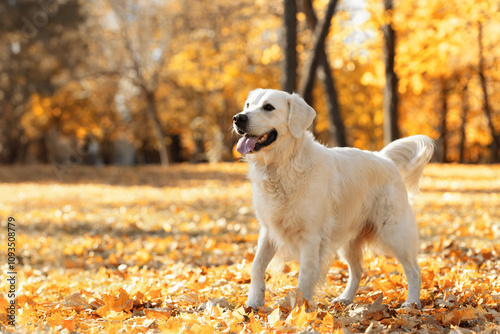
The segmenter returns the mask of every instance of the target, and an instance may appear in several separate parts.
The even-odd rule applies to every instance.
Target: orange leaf
[[[463,321],[471,320],[475,318],[474,309],[470,307],[467,307],[469,308],[458,310],[460,309],[456,309],[448,313],[443,316],[443,323],[447,325],[451,324],[456,325],[458,325]]]
[[[64,320],[63,323],[63,328],[67,329],[68,331],[73,332],[75,331],[76,323],[74,320]]]
[[[256,333],[260,333],[263,329],[263,328],[259,320],[256,320],[252,315],[250,318],[250,327],[252,332]]]
[[[197,334],[211,334],[215,333],[215,330],[213,326],[209,325],[201,325],[195,324],[195,325],[191,327],[190,333]]]
[[[199,320],[197,315],[196,314],[186,313],[182,313],[181,312],[180,317],[187,325],[193,325],[199,323]]]
[[[151,318],[162,319],[166,320],[170,318],[170,312],[166,310],[152,309],[144,309],[144,310],[146,317]]]
[[[317,311],[311,312],[310,313],[306,312],[306,307],[304,303],[303,305],[299,307],[297,306],[289,315],[286,320],[286,322],[293,326],[306,327],[309,323],[309,322],[315,320],[317,315]]]
[[[381,272],[384,273],[391,273],[395,271],[397,271],[398,267],[399,266],[395,265],[385,262],[383,262],[380,267]]]
[[[47,318],[47,322],[50,326],[55,327],[63,324],[64,322],[63,316],[59,313],[54,313],[49,317]]]

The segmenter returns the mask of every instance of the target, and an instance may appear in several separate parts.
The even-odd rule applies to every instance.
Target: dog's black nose
[[[240,114],[236,114],[233,118],[234,123],[239,127],[244,127],[248,121],[248,116],[244,114],[238,113]]]

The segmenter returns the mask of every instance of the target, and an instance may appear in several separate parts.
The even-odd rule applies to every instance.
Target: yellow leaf
[[[207,304],[206,308],[204,313],[208,315],[209,315],[210,318],[215,319],[213,318],[217,319],[222,317],[223,310],[221,309],[219,305],[215,305],[210,301],[208,301]]]
[[[306,327],[309,323],[309,322],[315,320],[317,315],[317,311],[311,312],[310,313],[306,312],[306,306],[304,303],[302,306],[298,307],[298,306],[294,309],[292,311],[289,315],[286,320],[287,323],[293,326]]]
[[[234,320],[234,321],[239,322],[243,322],[245,319],[244,315],[246,315],[246,313],[243,307],[240,307],[232,312],[232,316]]]
[[[302,304],[304,299],[303,296],[303,292],[298,288],[296,288],[286,294],[284,301],[285,306],[291,309],[293,309],[297,306],[303,305]]]
[[[280,312],[279,308],[276,308],[272,313],[267,316],[268,321],[269,325],[273,326],[274,327],[281,326]]]
[[[158,327],[161,331],[163,333],[176,334],[180,333],[182,328],[185,327],[181,319],[177,318],[171,318],[165,322],[159,322]]]
[[[131,317],[132,315],[132,314],[121,311],[118,312],[114,310],[111,310],[106,316],[105,318],[108,319],[116,320],[121,321],[125,320]]]

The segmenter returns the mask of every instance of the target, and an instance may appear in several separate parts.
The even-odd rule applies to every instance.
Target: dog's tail
[[[411,198],[417,195],[419,188],[419,181],[422,175],[424,167],[429,162],[433,155],[435,145],[432,139],[424,135],[417,135],[397,140],[387,145],[381,152],[384,155],[394,162],[403,177],[407,190]]]

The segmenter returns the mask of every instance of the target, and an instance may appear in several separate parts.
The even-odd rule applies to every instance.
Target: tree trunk
[[[284,0],[284,31],[285,35],[284,42],[284,56],[283,67],[281,73],[281,84],[282,90],[292,93],[295,91],[297,76],[297,55],[296,50],[297,28],[296,15],[297,11],[296,0]]]
[[[448,137],[447,128],[447,114],[448,110],[447,97],[447,93],[446,82],[443,78],[441,89],[441,117],[440,134],[440,138],[439,140],[441,144],[442,152],[441,162],[445,163],[448,162],[447,157],[448,150],[447,141],[447,135]]]
[[[489,101],[489,97],[487,89],[486,78],[484,72],[484,59],[483,55],[482,34],[482,24],[478,21],[478,27],[479,61],[479,67],[478,72],[480,78],[484,101],[483,104],[483,109],[486,115],[488,122],[488,127],[489,127],[492,139],[491,148],[491,158],[492,162],[498,162],[499,160],[498,151],[500,147],[500,134],[498,137],[495,131],[492,119],[490,106]]]
[[[151,123],[153,134],[156,140],[160,158],[160,162],[162,166],[169,166],[169,161],[167,147],[165,143],[165,135],[162,130],[160,121],[157,112],[156,97],[154,91],[151,91],[144,89],[147,101],[147,111],[148,117]]]
[[[341,147],[347,146],[347,142],[344,123],[340,112],[335,86],[334,78],[333,78],[330,66],[326,58],[326,53],[324,57],[320,55],[320,59],[324,60],[321,66],[321,75],[324,87],[327,97],[327,106],[329,114],[329,129],[330,137],[335,139],[335,145]]]
[[[334,143],[329,143],[333,146],[347,146],[347,143],[344,124],[340,112],[337,95],[335,88],[335,83],[325,50],[324,47],[319,50],[319,60],[318,62],[321,70],[320,74],[323,84],[327,99],[327,107],[329,115],[329,141],[334,141]],[[314,31],[317,25],[317,20],[311,0],[303,0],[303,6],[307,21],[311,29]],[[312,95],[312,84],[311,86],[311,92],[306,93],[306,95]]]
[[[464,163],[465,144],[466,140],[466,120],[468,112],[469,107],[468,106],[468,102],[467,100],[468,96],[467,91],[468,93],[468,83],[466,83],[463,88],[462,93],[462,106],[461,125],[460,132],[459,155],[459,161],[460,163]]]
[[[384,91],[383,107],[384,125],[383,123],[384,141],[385,145],[399,138],[398,121],[398,93],[397,89],[398,85],[398,78],[394,70],[395,48],[395,32],[391,24],[387,23],[383,26],[384,40],[384,51],[385,73],[385,79],[386,79]],[[393,10],[393,0],[384,0],[385,12],[388,13]]]
[[[317,68],[319,63],[319,56],[322,49],[324,53],[324,43],[330,27],[332,18],[336,8],[337,0],[330,0],[323,21],[316,25],[313,35],[313,48],[309,57],[303,68],[301,83],[299,90],[300,94],[307,102],[311,95]]]

